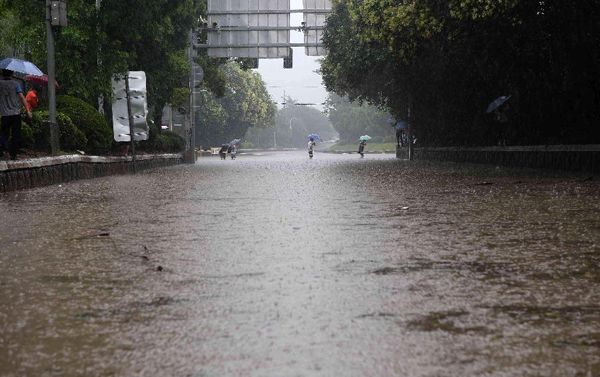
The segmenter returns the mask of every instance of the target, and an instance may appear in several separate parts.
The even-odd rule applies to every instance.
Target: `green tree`
[[[62,91],[93,103],[101,93],[110,99],[110,80],[113,74],[131,70],[143,70],[147,73],[149,105],[155,118],[160,118],[164,105],[170,101],[175,88],[187,86],[189,66],[184,53],[189,41],[188,33],[196,24],[201,11],[205,9],[204,0],[102,0],[100,9],[96,8],[95,0],[70,0],[68,4],[68,16],[69,26],[56,29],[56,50],[57,76]],[[8,39],[11,44],[24,51],[24,56],[45,69],[46,65],[46,35],[44,25],[45,2],[41,1],[6,0],[6,6],[20,22],[12,28]]]
[[[205,122],[197,133],[197,143],[206,146],[213,146],[228,142],[234,138],[242,138],[250,127],[264,128],[273,126],[276,109],[259,74],[249,70],[243,70],[237,62],[231,61],[221,67],[226,83],[223,96],[219,98],[211,93],[203,93],[203,99],[202,118]]]
[[[394,137],[394,129],[389,123],[390,114],[374,106],[350,101],[346,98],[331,93],[328,98],[326,104],[326,111],[333,126],[338,133],[341,141],[346,142],[356,142],[360,136],[365,134],[383,141],[383,140],[392,141]]]
[[[184,51],[189,44],[189,32],[196,24],[201,7],[199,0],[103,0],[99,15],[100,28],[106,36],[106,42],[102,49],[102,63],[111,59],[108,55],[116,51],[122,52],[119,60],[124,59],[129,70],[141,70],[146,72],[148,85],[148,100],[155,122],[160,123],[163,107],[170,102],[175,88],[186,86],[190,68]],[[110,66],[119,62],[111,62]]]
[[[411,123],[421,143],[432,145],[492,144],[496,142],[495,132],[499,125],[492,115],[485,115],[487,104],[500,95],[512,94],[507,127],[513,144],[600,142],[600,130],[594,126],[600,119],[600,78],[598,64],[600,57],[600,27],[596,21],[600,12],[600,2],[585,0],[576,3],[515,0],[414,0],[401,2],[388,0],[350,1],[338,0],[328,21],[324,41],[330,52],[324,60],[322,69],[326,86],[331,90],[388,107],[394,115],[404,117],[411,107]]]

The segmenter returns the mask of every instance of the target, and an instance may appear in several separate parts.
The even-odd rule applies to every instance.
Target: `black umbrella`
[[[510,99],[511,96],[500,96],[489,104],[486,111],[488,113],[490,113],[497,109]]]

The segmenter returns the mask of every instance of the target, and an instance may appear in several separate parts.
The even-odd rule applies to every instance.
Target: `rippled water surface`
[[[236,161],[202,158],[197,164],[143,172],[135,176],[114,176],[0,195],[0,376],[566,376],[600,376],[600,179],[535,171],[513,171],[491,167],[399,161],[389,155],[318,155],[311,161],[301,152],[240,156]]]

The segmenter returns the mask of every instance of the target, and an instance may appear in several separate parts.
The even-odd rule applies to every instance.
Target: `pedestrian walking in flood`
[[[0,81],[0,112],[1,118],[0,141],[0,155],[2,155],[7,148],[11,159],[16,160],[18,151],[20,146],[21,132],[21,107],[24,107],[28,120],[32,119],[31,111],[28,108],[26,100],[23,94],[23,90],[18,82],[12,79],[13,71],[5,69],[3,69]]]
[[[501,96],[497,98],[489,104],[487,108],[486,113],[494,113],[498,124],[498,145],[503,147],[507,145],[508,131],[507,129],[508,125],[508,112],[510,107],[508,102],[511,97],[510,95],[506,96]]]
[[[219,155],[221,160],[225,160],[226,158],[227,152],[229,148],[229,144],[222,144],[222,145],[219,151]]]
[[[366,141],[362,140],[359,143],[358,152],[361,156],[362,159],[364,156],[364,148],[366,145]]]
[[[314,158],[313,157],[314,151],[314,147],[316,144],[315,139],[311,137],[308,142],[308,154],[310,159]]]
[[[228,149],[227,152],[230,156],[233,161],[236,158],[237,150],[236,144],[231,144]]]
[[[361,156],[362,159],[364,156],[364,149],[367,143],[367,141],[371,139],[371,137],[367,135],[364,135],[359,138],[359,143],[358,152]]]

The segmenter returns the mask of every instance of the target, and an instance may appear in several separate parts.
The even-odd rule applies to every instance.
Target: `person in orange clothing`
[[[36,90],[32,87],[28,92],[25,98],[27,105],[27,110],[32,111],[36,108],[38,107],[39,103],[38,95]]]

